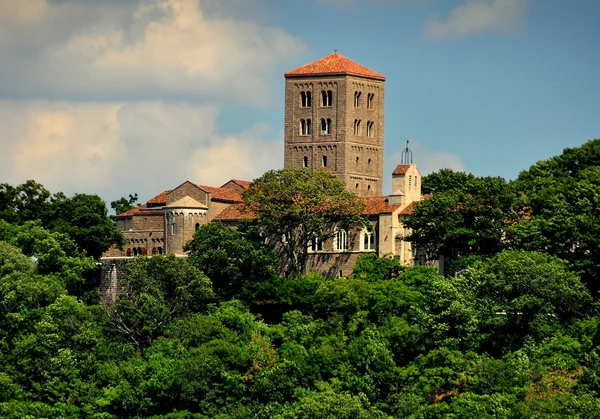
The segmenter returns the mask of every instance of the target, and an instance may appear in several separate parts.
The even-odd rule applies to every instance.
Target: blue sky
[[[145,200],[188,179],[205,184],[219,185],[231,178],[252,179],[271,169],[283,166],[283,73],[337,50],[342,54],[386,76],[385,177],[393,170],[406,139],[410,138],[415,160],[424,174],[445,167],[511,179],[535,162],[600,136],[600,25],[600,2],[589,0],[304,0],[104,0],[0,0],[0,145],[0,181],[18,184],[32,177],[53,191],[97,193],[108,201],[136,191]]]

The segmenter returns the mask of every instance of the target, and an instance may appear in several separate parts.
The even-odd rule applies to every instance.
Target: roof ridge
[[[284,74],[286,77],[303,76],[325,74],[341,74],[372,78],[384,81],[386,79],[383,75],[372,70],[336,52],[306,64],[293,70],[288,71]]]

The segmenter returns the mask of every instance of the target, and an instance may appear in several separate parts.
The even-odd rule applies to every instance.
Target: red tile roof
[[[431,194],[427,194],[422,196],[422,200],[420,201],[414,201],[412,202],[400,212],[400,215],[407,215],[411,214],[414,210],[416,205],[424,200],[426,200],[430,199],[433,195]]]
[[[399,165],[398,165],[392,174],[393,175],[402,175],[406,174],[410,167],[410,165],[405,164],[401,164]]]
[[[338,74],[361,76],[381,80],[385,80],[386,77],[353,61],[336,52],[333,53],[317,60],[285,73],[285,77]]]
[[[116,218],[129,218],[133,216],[163,216],[162,208],[148,208],[146,204],[144,204],[130,210],[117,215]]]
[[[232,179],[229,181],[225,183],[227,184],[222,185],[221,188],[226,187],[224,186],[231,182],[236,184],[242,188],[242,189],[247,190],[252,182],[251,181],[247,181],[241,180]]]
[[[250,219],[255,218],[255,214],[249,211],[243,211],[245,204],[235,204],[229,206],[222,211],[215,219],[221,221],[235,221],[245,219]]]
[[[239,203],[243,202],[240,194],[232,189],[219,187],[214,187],[196,184],[198,187],[211,194],[211,200],[229,202]]]
[[[147,201],[147,204],[166,204],[167,200],[167,194],[171,191],[169,190],[165,190],[167,191],[163,191],[163,192]]]
[[[363,210],[363,215],[376,215],[386,213],[392,213],[400,207],[399,205],[393,205],[389,204],[389,198],[385,196],[379,196],[375,197],[369,197],[364,200],[366,207],[364,211]]]

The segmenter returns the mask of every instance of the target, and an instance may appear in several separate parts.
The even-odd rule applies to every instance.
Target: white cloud
[[[223,136],[215,126],[220,112],[213,106],[155,102],[86,104],[64,102],[26,101],[0,101],[0,116],[4,132],[0,157],[0,179],[14,185],[33,178],[52,191],[97,193],[109,200],[135,192],[139,193],[141,199],[148,199],[163,190],[172,188],[187,179],[201,183],[218,186],[231,178],[252,179],[275,167],[282,158],[281,139],[272,137],[264,125],[259,124],[237,135]]]
[[[432,39],[459,38],[479,33],[513,33],[522,27],[525,15],[533,0],[466,0],[465,3],[452,10],[448,19],[444,21],[439,14],[432,17],[426,24],[424,32],[425,36]]]
[[[49,97],[56,93],[66,97],[86,98],[95,95],[107,98],[129,99],[133,96],[156,98],[166,94],[224,101],[234,100],[257,105],[265,104],[270,98],[269,78],[278,73],[278,67],[306,51],[305,44],[280,28],[260,25],[244,18],[227,15],[227,11],[211,0],[145,0],[138,2],[114,2],[102,4],[73,0],[52,4],[44,0],[0,0],[0,16],[4,16],[0,33],[0,79],[14,98],[20,94]]]

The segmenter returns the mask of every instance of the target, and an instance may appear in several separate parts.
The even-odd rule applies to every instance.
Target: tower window
[[[359,108],[360,106],[361,97],[362,93],[360,91],[356,91],[354,95],[354,106],[355,108]]]
[[[374,135],[374,122],[372,121],[368,121],[367,124],[366,129],[366,133],[367,137],[373,137]]]
[[[301,119],[300,122],[300,135],[311,135],[312,132],[311,121],[310,119]]]
[[[373,93],[369,93],[367,96],[367,109],[373,109],[374,107],[374,98],[375,94]]]
[[[322,163],[323,167],[327,167],[327,156],[323,156],[322,159]]]
[[[201,224],[197,223],[195,225],[195,231],[198,231],[200,227],[200,225]]]
[[[312,105],[312,93],[309,91],[302,91],[300,95],[301,99],[301,107],[304,108],[311,107]]]
[[[331,107],[333,103],[333,92],[330,90],[325,91],[324,89],[321,93],[322,99],[322,106],[325,107]]]
[[[359,161],[359,156],[357,156],[355,160],[356,165],[358,165]]]
[[[330,118],[322,118],[321,121],[321,134],[324,135],[330,135],[331,133],[331,128],[332,122]]]
[[[359,187],[359,183],[356,183],[355,188],[358,189]]]
[[[368,165],[370,165],[372,161],[372,160],[370,157],[368,160]]]
[[[303,167],[306,168],[308,167],[308,158],[309,157],[305,156],[303,158]]]
[[[172,223],[172,234],[175,235],[177,234],[177,223]]]
[[[371,189],[371,185],[368,185],[367,190],[370,191]]]
[[[357,119],[354,122],[354,135],[359,136],[361,133],[360,124],[361,126],[361,120]]]

